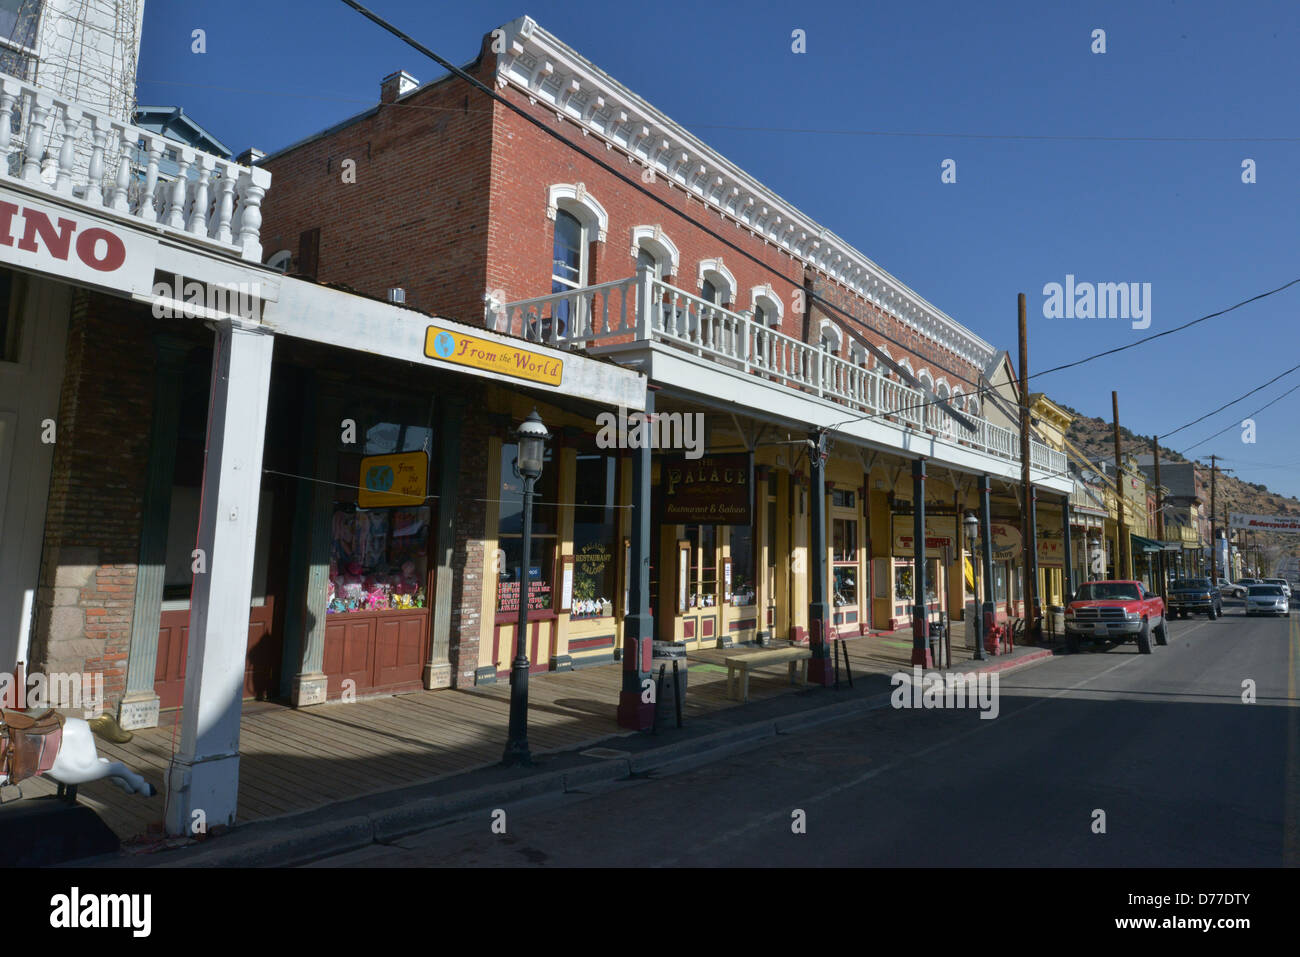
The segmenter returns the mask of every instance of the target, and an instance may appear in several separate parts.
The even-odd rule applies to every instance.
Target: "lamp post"
[[[982,582],[978,576],[977,562],[972,561],[972,567],[975,572],[976,587],[974,597],[975,612],[973,625],[975,629],[975,646],[974,659],[981,661],[985,659],[980,595]],[[968,552],[973,555],[979,536],[979,521],[974,511],[967,510],[963,522],[963,526],[968,546]]]
[[[518,453],[514,468],[523,481],[522,506],[522,532],[517,626],[515,635],[516,653],[512,663],[510,680],[511,688],[508,738],[503,757],[503,765],[525,767],[532,764],[527,737],[529,662],[527,656],[526,634],[530,595],[530,571],[533,503],[534,487],[543,470],[545,445],[550,436],[535,409],[515,432]]]

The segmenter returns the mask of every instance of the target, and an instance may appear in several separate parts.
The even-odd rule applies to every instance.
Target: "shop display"
[[[341,505],[336,508],[333,520],[333,542],[329,580],[327,584],[327,613],[423,608],[426,603],[427,547],[430,515],[428,507],[377,509],[370,510]]]

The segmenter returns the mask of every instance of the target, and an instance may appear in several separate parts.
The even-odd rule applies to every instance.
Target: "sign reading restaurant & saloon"
[[[428,358],[496,373],[505,376],[556,386],[561,384],[563,369],[563,359],[446,329],[430,326],[426,331],[424,352]]]
[[[707,455],[697,459],[688,459],[684,456],[665,457],[662,461],[659,485],[664,522],[673,524],[751,525],[751,491],[748,453]]]

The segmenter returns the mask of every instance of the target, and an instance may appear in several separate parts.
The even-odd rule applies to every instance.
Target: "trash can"
[[[656,684],[655,713],[654,725],[656,730],[676,726],[677,696],[680,690],[683,713],[685,708],[687,681],[686,642],[662,641],[656,640],[652,643],[651,678]],[[661,666],[664,672],[662,687],[658,686]],[[678,681],[674,683],[674,661],[677,665]]]

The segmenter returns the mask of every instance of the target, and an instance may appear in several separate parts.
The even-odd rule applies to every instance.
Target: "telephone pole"
[[[1122,451],[1120,433],[1117,392],[1112,390],[1113,420],[1113,434],[1115,453],[1115,482],[1117,498],[1117,519],[1118,535],[1116,563],[1117,578],[1121,580],[1131,579],[1130,558],[1130,544],[1127,539],[1126,504],[1122,478]]]
[[[1161,482],[1160,459],[1160,448],[1158,442],[1158,436],[1152,436],[1153,449],[1154,477],[1156,488],[1156,536],[1162,546],[1159,555],[1159,592],[1162,598],[1167,602],[1167,573],[1164,546],[1165,531],[1163,510],[1164,506],[1163,488]]]
[[[1035,492],[1031,479],[1030,428],[1028,354],[1026,310],[1026,296],[1022,292],[1018,297],[1018,320],[1020,372],[1020,442],[1022,464],[1024,548],[1024,588],[1026,632],[1032,644],[1041,641],[1041,632],[1037,586],[1037,541]]]
[[[1211,529],[1210,558],[1210,579],[1212,583],[1217,585],[1218,580],[1217,567],[1217,522],[1216,503],[1217,456],[1211,455],[1212,470],[1211,481],[1211,503],[1210,507]]]

